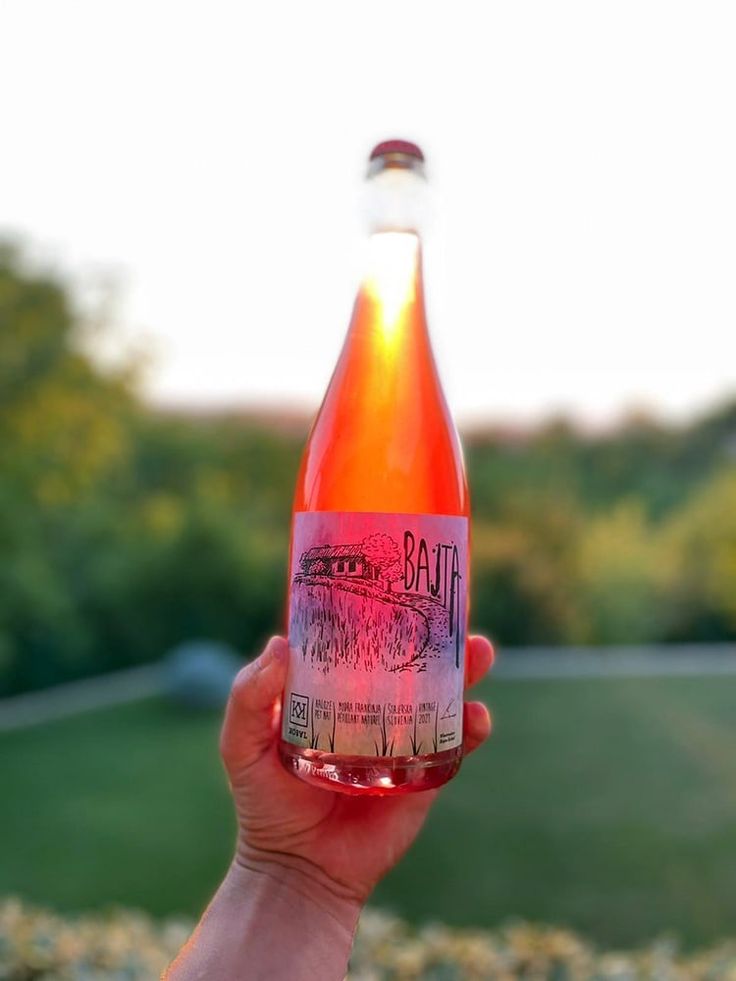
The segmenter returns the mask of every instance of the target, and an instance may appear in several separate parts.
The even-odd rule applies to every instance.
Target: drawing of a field
[[[382,668],[389,671],[424,670],[429,634],[428,622],[422,612],[400,602],[368,592],[358,591],[353,587],[341,588],[332,583],[328,585],[299,578],[292,583],[290,630],[290,639],[293,646],[300,651],[305,662],[327,674],[333,666],[344,665],[370,671]]]

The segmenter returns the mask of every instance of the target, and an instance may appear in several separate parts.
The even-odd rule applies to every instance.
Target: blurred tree
[[[132,405],[128,375],[103,374],[79,348],[80,324],[63,285],[49,275],[26,268],[18,252],[6,245],[0,248],[0,432],[3,482],[48,507],[68,504],[114,473],[116,466],[128,455],[127,415]]]
[[[574,502],[568,497],[546,498],[535,485],[530,488],[520,485],[489,522],[477,512],[473,529],[472,552],[473,566],[471,579],[474,623],[491,634],[498,642],[509,645],[564,643],[576,635],[578,615],[572,571],[573,551],[579,520]]]
[[[711,640],[736,639],[736,466],[731,464],[715,479],[701,490],[672,520],[666,531],[667,539],[676,557],[674,581],[669,597],[670,611],[670,626],[667,637],[674,640]]]
[[[78,550],[69,552],[69,528],[84,503],[92,504],[101,485],[114,479],[129,450],[126,419],[132,404],[125,379],[102,375],[76,346],[78,325],[65,288],[51,276],[28,268],[15,248],[0,247],[0,522],[0,545],[3,559],[0,572],[0,644],[4,668],[0,683],[5,688],[27,687],[88,671],[93,653],[92,638],[75,602],[74,581],[68,575]]]
[[[592,519],[581,532],[576,549],[576,593],[580,607],[581,630],[576,639],[582,642],[596,644],[618,643],[625,644],[650,642],[661,637],[667,621],[667,589],[671,576],[672,565],[669,550],[646,520],[642,503],[636,500],[627,500],[618,504],[608,513]]]

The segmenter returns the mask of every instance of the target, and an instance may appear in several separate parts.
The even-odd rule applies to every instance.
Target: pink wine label
[[[466,517],[356,512],[298,512],[294,519],[290,576],[289,636],[290,664],[283,705],[282,730],[284,740],[301,747],[345,755],[386,757],[426,755],[456,747],[462,742],[462,709],[467,608],[468,521]]]

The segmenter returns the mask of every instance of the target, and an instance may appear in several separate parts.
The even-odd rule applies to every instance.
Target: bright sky
[[[376,140],[396,136],[416,140],[425,149],[438,210],[427,276],[432,330],[448,396],[459,417],[530,418],[561,407],[591,421],[607,421],[633,402],[681,416],[736,388],[736,9],[732,2],[478,2],[474,0],[296,0],[262,3],[171,0],[0,0],[0,222],[83,282],[111,272],[120,282],[120,337],[152,344],[156,355],[147,390],[158,401],[216,405],[255,403],[316,404],[329,378],[350,313],[359,251],[358,197],[367,153]]]

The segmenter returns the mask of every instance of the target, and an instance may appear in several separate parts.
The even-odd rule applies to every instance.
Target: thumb
[[[256,761],[268,748],[274,739],[273,724],[274,706],[284,687],[289,647],[284,637],[272,637],[262,654],[242,669],[235,678],[227,706],[220,741],[220,751],[228,773],[232,777]]]

